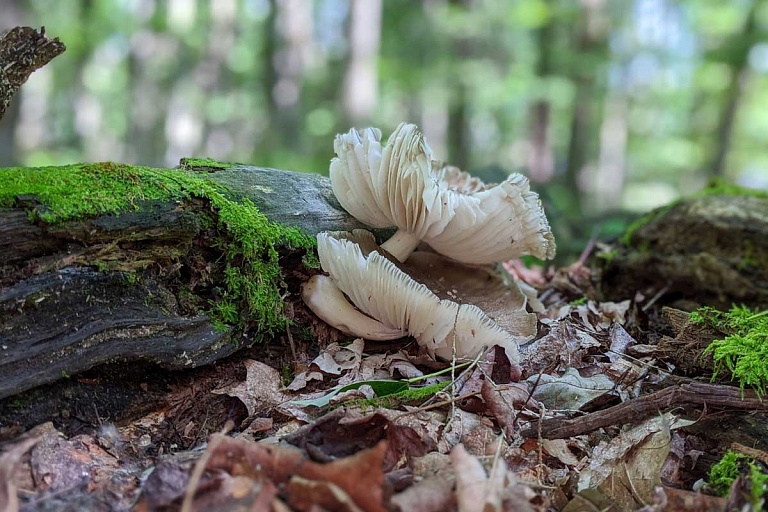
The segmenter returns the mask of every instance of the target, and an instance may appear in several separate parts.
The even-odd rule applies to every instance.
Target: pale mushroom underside
[[[386,146],[381,147],[381,131],[370,128],[360,131],[353,129],[336,137],[334,147],[338,156],[331,161],[330,174],[334,193],[344,208],[364,224],[379,228],[395,226],[408,235],[400,234],[400,240],[411,237],[410,245],[415,247],[415,240],[423,240],[440,253],[463,263],[484,264],[507,260],[529,254],[542,259],[551,259],[555,252],[555,243],[538,195],[530,190],[528,179],[516,173],[499,185],[487,187],[479,180],[452,167],[445,167],[432,160],[432,152],[422,135],[414,125],[401,124],[390,137]]]
[[[360,311],[381,323],[386,330],[400,331],[413,337],[431,352],[442,358],[449,359],[453,356],[455,339],[456,356],[461,359],[474,357],[483,348],[495,345],[503,346],[512,362],[519,362],[517,342],[529,339],[535,331],[535,324],[526,327],[527,332],[516,335],[503,329],[475,305],[457,303],[450,300],[442,300],[424,285],[417,282],[376,250],[366,255],[361,246],[369,248],[376,246],[372,236],[368,231],[357,230],[353,232],[323,233],[318,235],[318,254],[322,266],[336,285]],[[521,315],[529,315],[522,310]],[[350,334],[363,335],[356,332]]]

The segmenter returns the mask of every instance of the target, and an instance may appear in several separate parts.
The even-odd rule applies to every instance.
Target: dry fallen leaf
[[[354,455],[325,464],[320,464],[307,459],[305,453],[297,449],[287,448],[235,439],[219,434],[213,434],[210,442],[211,450],[206,469],[221,469],[233,476],[241,475],[256,479],[266,477],[278,485],[288,482],[293,475],[309,480],[332,483],[342,489],[363,510],[369,512],[383,512],[383,491],[384,473],[382,467],[388,444],[382,441],[373,448],[361,451]]]
[[[555,377],[544,374],[540,376],[531,376],[527,380],[531,383],[539,382],[534,392],[533,397],[544,404],[548,409],[558,409],[577,410],[592,400],[612,390],[614,386],[613,381],[604,375],[598,374],[591,377],[582,377],[576,369],[570,367],[561,377]]]
[[[670,449],[670,430],[692,424],[692,421],[681,420],[668,413],[661,416],[650,419],[616,437],[607,443],[602,443],[594,449],[589,466],[581,472],[578,483],[578,491],[596,487],[624,510],[635,508],[639,502],[651,503],[655,496],[655,487],[659,485],[661,471]]]
[[[240,399],[246,407],[249,416],[260,415],[265,415],[272,411],[276,411],[286,416],[295,418],[305,421],[309,421],[309,417],[302,408],[292,403],[295,397],[283,391],[279,371],[259,361],[251,360],[244,361],[247,370],[246,381],[215,390],[213,393],[231,396]]]
[[[13,475],[15,468],[23,456],[34,446],[39,442],[39,438],[33,437],[21,441],[14,445],[0,456],[0,510],[11,512],[16,512],[18,508],[17,488],[13,481]]]

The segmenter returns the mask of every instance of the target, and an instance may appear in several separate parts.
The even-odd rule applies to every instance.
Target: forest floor
[[[766,478],[765,421],[768,402],[728,381],[711,384],[713,358],[703,351],[719,334],[710,324],[690,321],[685,313],[657,305],[663,293],[648,297],[640,293],[617,302],[594,302],[590,267],[577,263],[548,273],[509,263],[507,270],[540,290],[539,336],[522,348],[522,373],[519,383],[502,350],[489,349],[472,361],[454,365],[433,360],[413,343],[372,343],[345,338],[333,329],[318,330],[320,339],[287,335],[284,344],[251,347],[215,364],[187,372],[147,372],[142,390],[159,395],[145,402],[159,405],[132,422],[84,421],[71,410],[6,442],[0,462],[0,499],[22,510],[269,510],[333,511],[648,510],[721,510],[760,506]],[[100,377],[86,373],[76,377],[82,385]]]

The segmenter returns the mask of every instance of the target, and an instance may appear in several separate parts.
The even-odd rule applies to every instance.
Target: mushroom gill
[[[457,358],[472,358],[484,348],[495,345],[502,346],[513,363],[520,361],[516,342],[530,339],[536,333],[536,318],[524,310],[524,298],[508,293],[506,298],[496,295],[499,311],[503,311],[505,322],[514,327],[514,332],[504,329],[474,304],[457,302],[461,293],[454,286],[461,288],[461,279],[448,284],[448,294],[456,299],[441,299],[426,286],[418,282],[386,257],[381,249],[377,247],[371,233],[363,230],[350,232],[321,233],[317,235],[319,258],[323,269],[328,273],[333,284],[350,299],[345,307],[340,301],[341,293],[318,289],[311,281],[305,285],[302,294],[308,306],[330,324],[349,334],[370,339],[393,339],[389,337],[371,337],[372,330],[391,337],[399,333],[412,336],[432,353],[445,359],[452,358],[454,338]],[[412,275],[423,275],[435,282],[444,282],[445,278],[439,275],[441,271],[454,273],[454,268],[442,268],[443,263],[457,265],[435,254],[429,261],[408,268]],[[483,270],[467,269],[472,273]]]
[[[335,195],[345,209],[363,223],[378,228],[395,226],[399,229],[382,247],[400,261],[405,261],[422,240],[438,252],[460,262],[471,264],[487,264],[528,255],[550,260],[555,255],[555,242],[538,196],[530,190],[527,178],[514,173],[499,185],[489,186],[454,167],[446,166],[432,160],[432,151],[416,125],[402,124],[392,133],[385,147],[381,143],[381,131],[370,128],[360,131],[353,129],[337,136],[334,145],[337,156],[331,161],[330,176]]]

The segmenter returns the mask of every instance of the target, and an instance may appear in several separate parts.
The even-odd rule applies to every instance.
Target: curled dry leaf
[[[315,506],[319,506],[326,510],[331,510],[341,512],[361,512],[363,509],[357,506],[343,489],[330,482],[309,480],[298,476],[292,476],[288,484],[287,489],[290,505],[300,511],[313,511]]]
[[[307,383],[314,380],[322,381],[324,376],[339,377],[345,372],[357,369],[360,367],[362,360],[362,355],[364,348],[364,339],[358,338],[347,346],[342,347],[337,343],[332,343],[325,348],[310,364],[307,370],[298,374],[290,384],[285,388],[292,391],[298,391],[306,387]]]
[[[15,444],[0,456],[0,510],[4,510],[10,512],[16,512],[18,508],[17,488],[13,480],[14,471],[23,456],[34,446],[38,443],[39,438],[33,437],[22,441]]]
[[[660,482],[661,471],[670,449],[671,430],[692,424],[692,421],[681,420],[668,413],[646,421],[628,431],[622,433],[607,443],[601,443],[593,452],[589,467],[583,470],[579,478],[578,489],[598,488],[620,506],[623,511],[637,507],[637,498],[644,502],[652,502],[655,496],[655,488]]]
[[[601,344],[587,333],[573,324],[568,318],[561,321],[553,323],[549,333],[521,347],[521,364],[526,377],[535,375],[542,371],[549,373],[564,371],[568,368],[580,368],[584,366],[584,359],[590,348],[597,347]]]
[[[309,417],[301,407],[291,402],[294,397],[283,391],[278,370],[258,361],[246,359],[245,364],[247,372],[245,381],[227,387],[214,390],[213,393],[231,396],[240,399],[246,407],[249,415],[264,414],[275,411],[288,417],[292,417],[309,422]]]
[[[354,455],[325,464],[320,464],[307,460],[306,455],[300,450],[238,440],[215,433],[211,438],[212,451],[206,469],[220,469],[235,477],[241,475],[256,479],[267,477],[277,485],[286,483],[295,475],[307,480],[331,483],[343,490],[354,502],[358,507],[367,512],[381,512],[385,510],[382,504],[384,475],[382,465],[387,449],[387,442],[380,442],[373,448],[361,451]]]
[[[613,381],[604,375],[599,374],[591,377],[582,377],[576,369],[570,368],[560,378],[544,374],[540,376],[531,376],[527,380],[531,383],[539,382],[534,392],[533,397],[541,402],[549,409],[577,410],[592,400],[612,390],[614,386]]]
[[[468,453],[462,445],[458,445],[451,451],[451,459],[456,477],[456,495],[459,512],[500,512],[504,510],[527,512],[534,512],[533,508],[529,501],[530,494],[524,486],[517,485],[513,480],[512,475],[508,473],[505,462],[502,458],[495,459],[488,476],[479,460]]]
[[[485,380],[482,386],[481,395],[493,415],[498,421],[500,426],[507,431],[508,439],[514,434],[507,429],[512,427],[517,414],[517,410],[526,407],[534,411],[538,411],[541,405],[535,400],[531,398],[529,387],[526,383],[516,383],[494,386]]]

